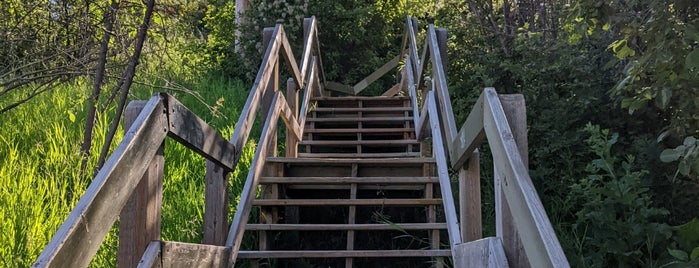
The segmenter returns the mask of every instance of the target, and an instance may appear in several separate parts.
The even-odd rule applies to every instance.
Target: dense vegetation
[[[581,0],[412,1],[394,0],[381,1],[253,0],[242,27],[241,54],[235,54],[234,2],[212,0],[184,1],[157,1],[133,85],[126,96],[143,99],[156,90],[175,93],[200,116],[229,135],[260,59],[261,28],[282,22],[297,51],[303,16],[317,15],[326,79],[352,85],[398,54],[405,15],[419,16],[423,28],[427,16],[449,31],[448,79],[458,122],[463,122],[483,86],[494,86],[499,93],[522,93],[527,102],[531,175],[572,265],[582,267],[621,266],[695,266],[699,264],[699,207],[699,9],[691,0],[656,1],[652,0],[613,1]],[[99,94],[93,144],[100,146],[118,108],[117,100],[147,6],[139,1],[45,1],[0,3],[0,103],[0,184],[0,209],[4,218],[1,229],[0,266],[29,266],[87,186],[92,168],[98,164],[99,147],[80,153],[92,91],[99,83],[108,89]],[[167,165],[163,238],[184,241],[199,241],[201,234],[203,160],[169,142],[165,152]],[[114,21],[103,82],[94,84],[103,32]],[[115,233],[111,233],[93,265],[113,266]],[[484,168],[484,214],[492,214],[490,176]],[[486,235],[494,233],[492,217],[486,217]],[[387,77],[375,90],[394,83],[397,77]],[[110,7],[116,6],[118,16],[110,17]],[[235,199],[236,180],[230,180]],[[87,154],[87,169],[80,165]],[[483,166],[492,166],[486,155]]]

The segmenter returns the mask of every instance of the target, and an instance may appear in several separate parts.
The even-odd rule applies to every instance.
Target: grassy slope
[[[79,150],[84,122],[85,92],[89,91],[89,84],[79,82],[72,85],[61,86],[52,92],[38,97],[29,103],[10,112],[0,115],[0,186],[0,213],[4,222],[0,225],[0,267],[25,267],[30,266],[73,207],[89,184],[91,177],[78,174],[80,163]],[[204,200],[204,176],[205,164],[202,158],[173,141],[167,140],[165,153],[166,169],[164,185],[163,220],[162,236],[164,240],[200,242]],[[207,103],[213,106],[221,114],[216,116],[202,104],[190,96],[181,93],[177,97],[197,114],[229,137],[248,93],[241,83],[233,82],[217,77],[200,77],[191,82],[191,87],[199,92]],[[102,267],[114,266],[116,247],[116,229],[112,229],[91,266]],[[252,146],[248,146],[241,160],[241,167],[231,176],[231,197],[238,196],[241,184],[253,153]],[[103,115],[98,122],[90,166],[94,166],[99,147],[103,143],[108,117]],[[151,89],[135,87],[139,99],[147,99]],[[120,131],[114,144],[118,143],[124,131]],[[254,139],[258,136],[253,133],[250,138]]]

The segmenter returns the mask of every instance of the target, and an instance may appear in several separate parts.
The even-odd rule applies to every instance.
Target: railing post
[[[292,77],[287,80],[287,101],[290,109],[297,119],[300,118],[298,111],[298,107],[297,103],[299,94],[295,83]],[[286,157],[297,157],[298,141],[295,136],[291,134],[291,132],[287,127],[286,142]]]
[[[439,28],[437,29],[436,30],[436,34],[438,45],[437,43],[440,53],[440,57],[442,65],[443,70],[446,75],[447,71],[448,61],[447,48],[447,38],[448,40],[447,30],[444,28]]]
[[[496,207],[496,230],[497,236],[502,238],[508,262],[516,267],[530,267],[523,245],[513,221],[512,215],[501,185],[504,179],[501,171],[495,170],[494,175],[495,179]],[[514,94],[504,95],[499,95],[500,101],[512,132],[524,165],[528,169],[528,145],[525,101],[523,95],[519,94]]]
[[[462,235],[462,242],[468,242],[480,239],[482,238],[482,224],[480,176],[480,162],[479,151],[475,150],[469,160],[466,167],[462,167],[459,172],[459,190],[460,212],[460,219]]]
[[[149,243],[154,240],[160,240],[161,222],[162,192],[162,188],[164,160],[164,143],[161,144],[150,165],[137,185],[120,213],[119,230],[119,245],[117,255],[117,261],[118,267],[136,267],[142,255],[145,251]],[[126,109],[124,116],[124,129],[128,129],[136,119],[146,103],[145,101],[131,101]]]
[[[270,106],[274,97],[275,93],[279,88],[279,58],[274,65],[274,69],[271,76],[266,88],[262,90],[264,90],[262,97],[262,102],[260,106],[262,118],[266,118],[270,110]],[[272,39],[272,35],[274,32],[274,27],[268,27],[263,29],[263,40],[262,44],[263,50],[267,48],[273,40]],[[277,136],[275,132],[270,139],[270,144],[272,147],[268,152],[268,156],[277,156]]]
[[[205,200],[204,221],[203,225],[204,231],[203,244],[216,245],[220,246],[224,244],[227,237],[228,231],[228,172],[225,172],[224,168],[211,161],[206,160],[205,187]],[[242,148],[234,148],[237,150],[242,150]]]

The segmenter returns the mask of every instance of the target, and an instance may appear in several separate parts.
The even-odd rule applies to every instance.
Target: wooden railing
[[[494,164],[496,212],[496,233],[502,242],[509,264],[516,267],[570,267],[530,178],[522,155],[526,155],[526,114],[523,97],[519,95],[498,95],[493,88],[486,88],[457,134],[445,73],[446,53],[446,29],[434,29],[432,23],[427,26],[421,58],[418,54],[417,20],[408,17],[401,55],[405,55],[405,65],[401,72],[401,80],[399,88],[407,92],[412,99],[416,136],[421,139],[432,135],[433,155],[436,159],[452,252],[455,264],[465,263],[463,259],[466,242],[482,239],[482,222],[481,217],[479,148],[484,138],[488,141]],[[460,219],[456,217],[448,171],[449,165],[459,172],[459,183]],[[426,76],[428,65],[431,65],[431,81]],[[512,105],[503,106],[501,99]]]
[[[162,243],[163,247],[186,251],[197,248],[217,256],[231,251],[230,258],[219,258],[211,263],[233,265],[242,237],[242,227],[247,219],[265,156],[276,154],[276,128],[279,117],[286,123],[287,156],[296,156],[293,145],[301,141],[309,98],[322,92],[320,64],[315,17],[305,19],[304,50],[300,66],[296,63],[282,25],[264,29],[265,51],[263,61],[230,141],[225,140],[220,134],[171,96],[164,94],[156,94],[147,102],[133,102],[129,106],[125,123],[130,124],[123,139],[93,180],[87,190],[35,262],[32,267],[87,267],[90,261],[120,214],[120,236],[118,256],[118,265],[126,267],[148,267],[159,262],[161,256],[160,229],[164,140],[168,136],[207,158],[205,217],[204,222],[204,244],[224,246],[202,249],[195,244],[177,243]],[[265,119],[262,133],[240,201],[231,228],[227,229],[227,175],[236,168],[254,122],[259,106]],[[279,75],[280,55],[292,77],[287,81],[287,98],[279,90]],[[298,114],[298,88],[304,91]],[[200,256],[199,261],[211,260]]]

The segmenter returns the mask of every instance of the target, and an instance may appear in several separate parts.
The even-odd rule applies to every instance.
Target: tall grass
[[[92,178],[79,174],[81,157],[79,152],[84,119],[86,94],[90,86],[81,81],[63,86],[38,97],[26,104],[0,116],[0,200],[0,212],[2,219],[0,226],[0,267],[29,267],[64,220],[86,189]],[[201,242],[204,202],[204,184],[205,162],[203,158],[172,140],[167,140],[165,151],[166,162],[163,195],[162,234],[163,240],[193,242]],[[240,82],[232,81],[219,77],[205,75],[199,78],[193,78],[187,83],[201,94],[204,102],[212,106],[214,112],[187,94],[175,94],[185,105],[229,138],[248,93]],[[247,172],[254,150],[253,146],[246,146],[238,169],[230,176],[231,206],[235,204]],[[117,230],[113,227],[91,265],[95,267],[114,267],[117,243]],[[109,108],[100,115],[96,126],[93,150],[87,169],[92,171],[114,108]],[[155,90],[142,86],[132,89],[138,99],[145,99]],[[113,145],[117,145],[124,132],[120,130]]]

